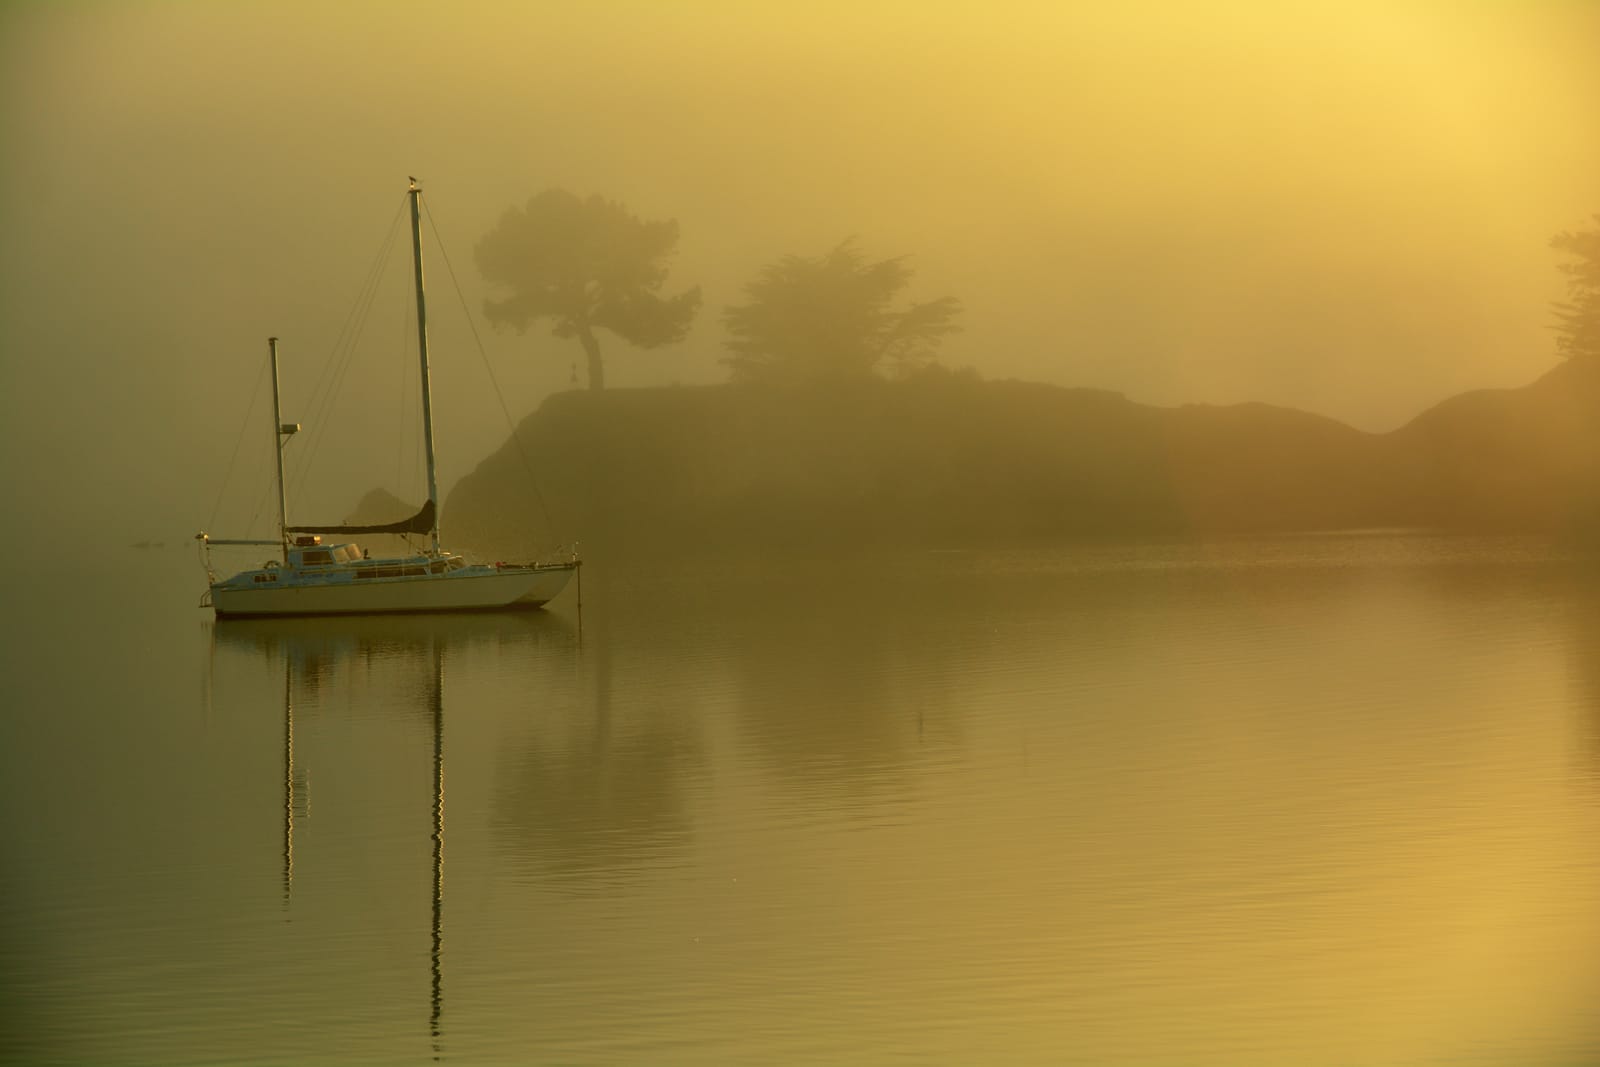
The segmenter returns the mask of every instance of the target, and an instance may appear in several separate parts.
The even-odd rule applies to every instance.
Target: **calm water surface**
[[[184,550],[127,550],[95,577],[110,609],[80,612],[37,579],[13,589],[5,642],[3,940],[4,1058],[27,1063],[1025,1063],[1119,1065],[1597,1064],[1600,1044],[1600,583],[1539,544],[1373,535],[1005,553],[930,553],[879,560],[586,569],[581,636],[573,598],[535,615],[218,624],[192,606],[204,583]]]

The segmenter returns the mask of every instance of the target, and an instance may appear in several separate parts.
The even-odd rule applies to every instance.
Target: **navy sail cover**
[[[418,534],[431,532],[435,522],[435,504],[430,500],[425,503],[418,512],[407,518],[392,523],[357,525],[344,524],[332,525],[291,525],[285,527],[286,532],[320,534]]]

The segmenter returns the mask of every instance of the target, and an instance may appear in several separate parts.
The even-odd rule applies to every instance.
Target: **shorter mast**
[[[427,470],[428,498],[432,513],[431,550],[434,556],[440,555],[440,547],[433,425],[432,421],[430,378],[420,220],[420,189],[412,177],[408,191],[411,215],[418,337],[421,373],[421,403]]]
[[[288,534],[286,512],[286,492],[283,457],[284,439],[300,430],[299,424],[285,424],[281,420],[278,353],[277,348],[278,337],[268,337],[273,389],[274,449],[278,492],[279,532],[278,540],[287,563]]]

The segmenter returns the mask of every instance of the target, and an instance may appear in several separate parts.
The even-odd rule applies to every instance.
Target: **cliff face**
[[[1564,429],[1533,412],[1500,427],[1500,416],[1442,406],[1394,435],[1368,435],[1329,419],[1259,404],[1161,409],[1135,404],[1115,394],[1023,383],[938,378],[908,383],[870,382],[846,389],[780,390],[733,386],[559,393],[519,427],[515,438],[454,488],[443,513],[453,544],[514,559],[575,537],[602,551],[781,548],[822,552],[860,544],[1007,544],[1080,537],[1206,534],[1466,521],[1494,492],[1474,477],[1500,468],[1465,458],[1463,439],[1492,454],[1526,422],[1538,423],[1544,435],[1517,455],[1545,457]],[[1529,505],[1527,514],[1547,524],[1552,510]],[[1498,413],[1504,398],[1482,403]]]
[[[453,490],[444,508],[452,543],[512,558],[576,537],[602,551],[784,548],[822,552],[853,545],[1000,545],[1088,537],[1193,535],[1418,525],[1460,530],[1559,532],[1590,519],[1600,494],[1600,369],[1564,364],[1527,388],[1465,394],[1448,400],[1390,435],[1368,435],[1330,419],[1260,404],[1153,408],[1101,391],[951,378],[788,391],[735,386],[563,393],[552,397],[519,427],[516,437]]]

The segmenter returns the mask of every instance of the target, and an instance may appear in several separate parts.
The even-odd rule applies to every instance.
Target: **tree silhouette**
[[[554,336],[578,339],[586,355],[589,388],[604,389],[604,368],[596,330],[602,328],[643,349],[682,340],[700,305],[698,286],[670,298],[657,295],[669,271],[664,263],[676,246],[679,234],[676,221],[641,221],[618,203],[593,195],[584,200],[564,189],[550,189],[533,196],[523,208],[510,208],[476,246],[475,257],[480,273],[490,283],[510,292],[503,300],[485,300],[485,314],[492,324],[514,326],[520,333],[542,318],[552,318]]]
[[[721,361],[730,367],[734,380],[792,384],[806,381],[859,379],[871,376],[882,364],[901,373],[930,361],[944,337],[960,329],[953,321],[961,306],[955,298],[946,297],[895,310],[890,307],[914,274],[901,257],[869,263],[850,239],[823,256],[812,258],[790,255],[767,267],[743,289],[748,302],[724,309],[724,323],[731,336],[725,345],[734,355]]]
[[[1558,234],[1550,240],[1551,246],[1576,258],[1576,262],[1561,263],[1558,268],[1567,276],[1569,301],[1555,304],[1558,351],[1566,358],[1600,359],[1600,215],[1595,215],[1596,228]]]

